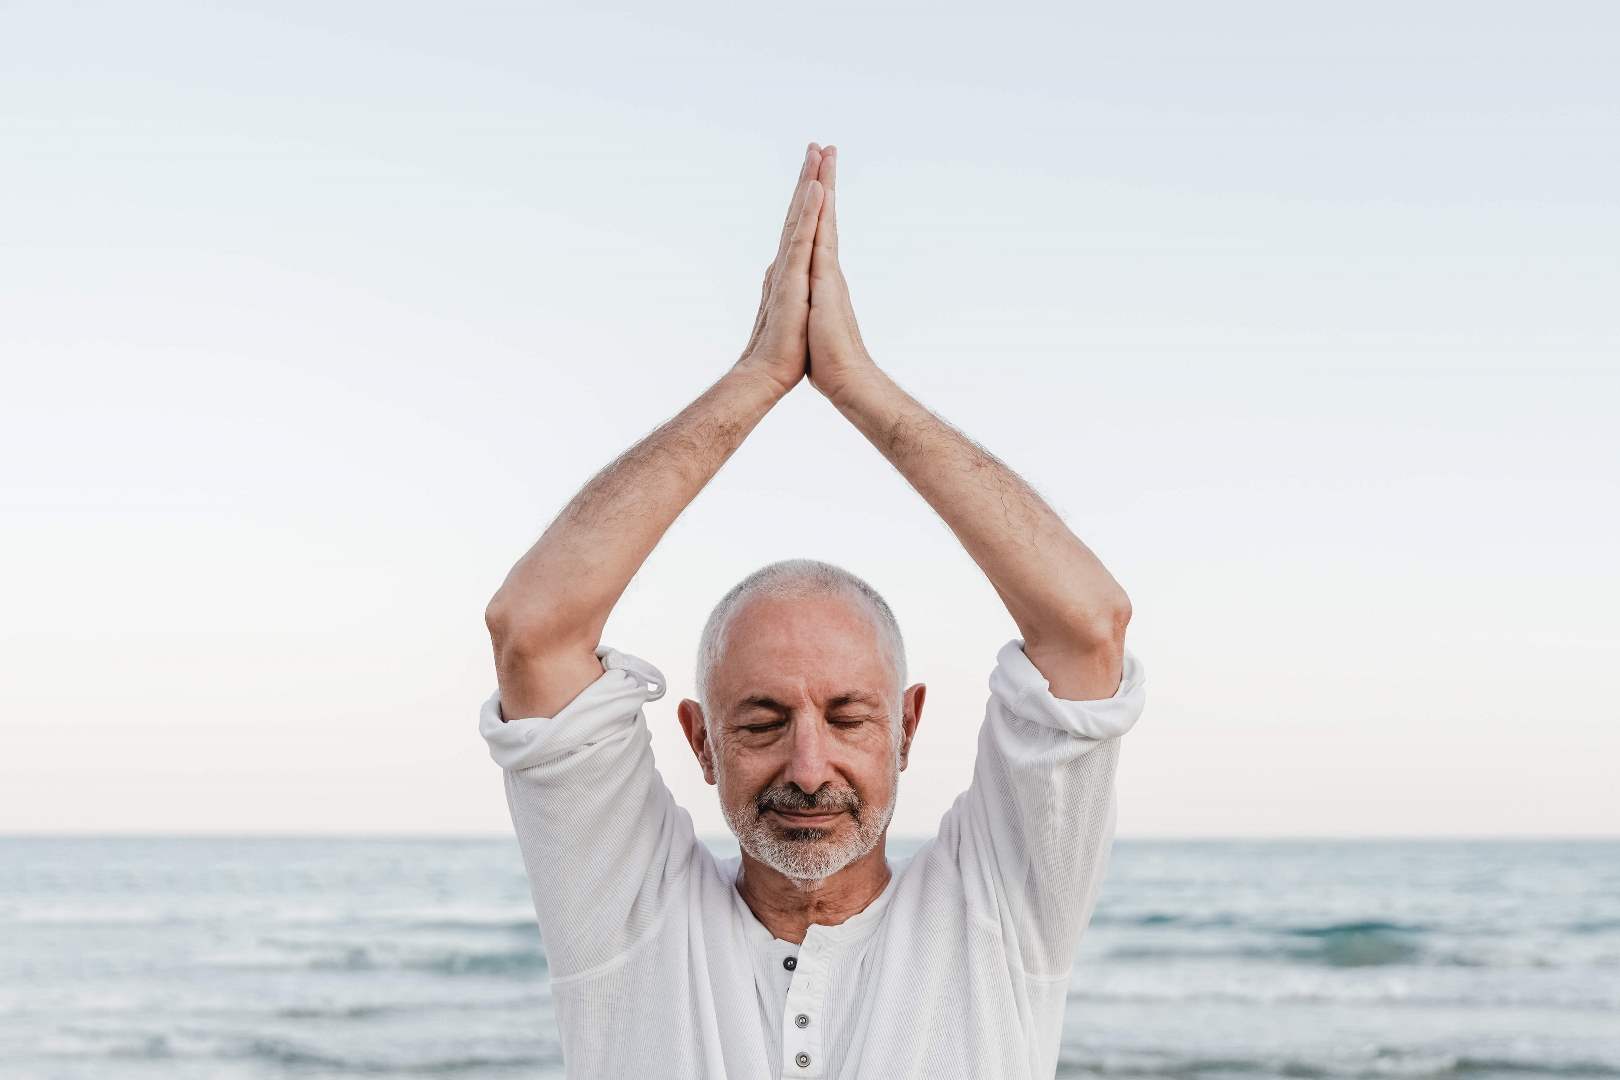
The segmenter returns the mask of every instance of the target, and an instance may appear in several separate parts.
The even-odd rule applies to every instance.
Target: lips
[[[780,810],[774,808],[770,811],[786,820],[798,824],[806,825],[825,824],[841,816],[845,812],[837,811],[810,813]]]

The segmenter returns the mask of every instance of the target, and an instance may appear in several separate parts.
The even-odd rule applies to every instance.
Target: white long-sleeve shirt
[[[1015,637],[997,655],[971,783],[943,816],[937,834],[909,858],[889,861],[892,878],[876,900],[840,925],[810,925],[802,945],[778,939],[754,916],[734,886],[741,856],[715,859],[656,771],[643,703],[662,697],[668,687],[657,668],[637,657],[599,645],[603,674],[552,718],[503,718],[498,690],[481,706],[480,731],[504,773],[505,789],[543,937],[568,1075],[583,1080],[766,1078],[1046,1080],[1054,1076],[1073,961],[1107,866],[1115,822],[1114,778],[1120,737],[1136,723],[1144,704],[1144,667],[1127,648],[1119,690],[1107,700],[1058,699]]]

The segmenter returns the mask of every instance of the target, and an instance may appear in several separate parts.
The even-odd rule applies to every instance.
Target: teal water
[[[0,1076],[15,1080],[92,1078],[451,1077],[480,1080],[563,1076],[543,954],[515,842],[508,839],[240,839],[0,837]],[[1060,1077],[1288,1078],[1495,1077],[1620,1078],[1620,842],[1332,841],[1177,842],[1121,840],[1071,985]],[[906,857],[919,841],[891,840],[891,858]],[[730,837],[712,842],[718,853],[736,851]]]

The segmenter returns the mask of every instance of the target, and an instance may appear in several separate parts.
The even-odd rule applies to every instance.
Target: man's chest
[[[746,926],[672,920],[622,964],[584,979],[565,980],[552,988],[570,1076],[642,1076],[892,1080],[897,1077],[1022,1077],[1032,1075],[1031,1060],[1055,1059],[1065,986],[1035,987],[1007,962],[1007,946],[994,926],[962,916],[956,911],[905,911],[857,941],[838,933],[837,928],[811,927],[800,944],[752,934]]]

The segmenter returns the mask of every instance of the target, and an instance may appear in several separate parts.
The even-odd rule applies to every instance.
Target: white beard
[[[873,850],[882,839],[891,820],[897,798],[899,756],[896,752],[891,765],[888,803],[881,807],[861,805],[859,818],[842,838],[833,834],[834,827],[789,829],[758,813],[756,802],[751,798],[735,808],[722,802],[723,814],[742,851],[789,878],[801,882],[817,882],[829,877]],[[723,770],[716,768],[719,785],[724,788]],[[822,834],[813,838],[793,839],[794,835],[805,836],[813,832]]]

